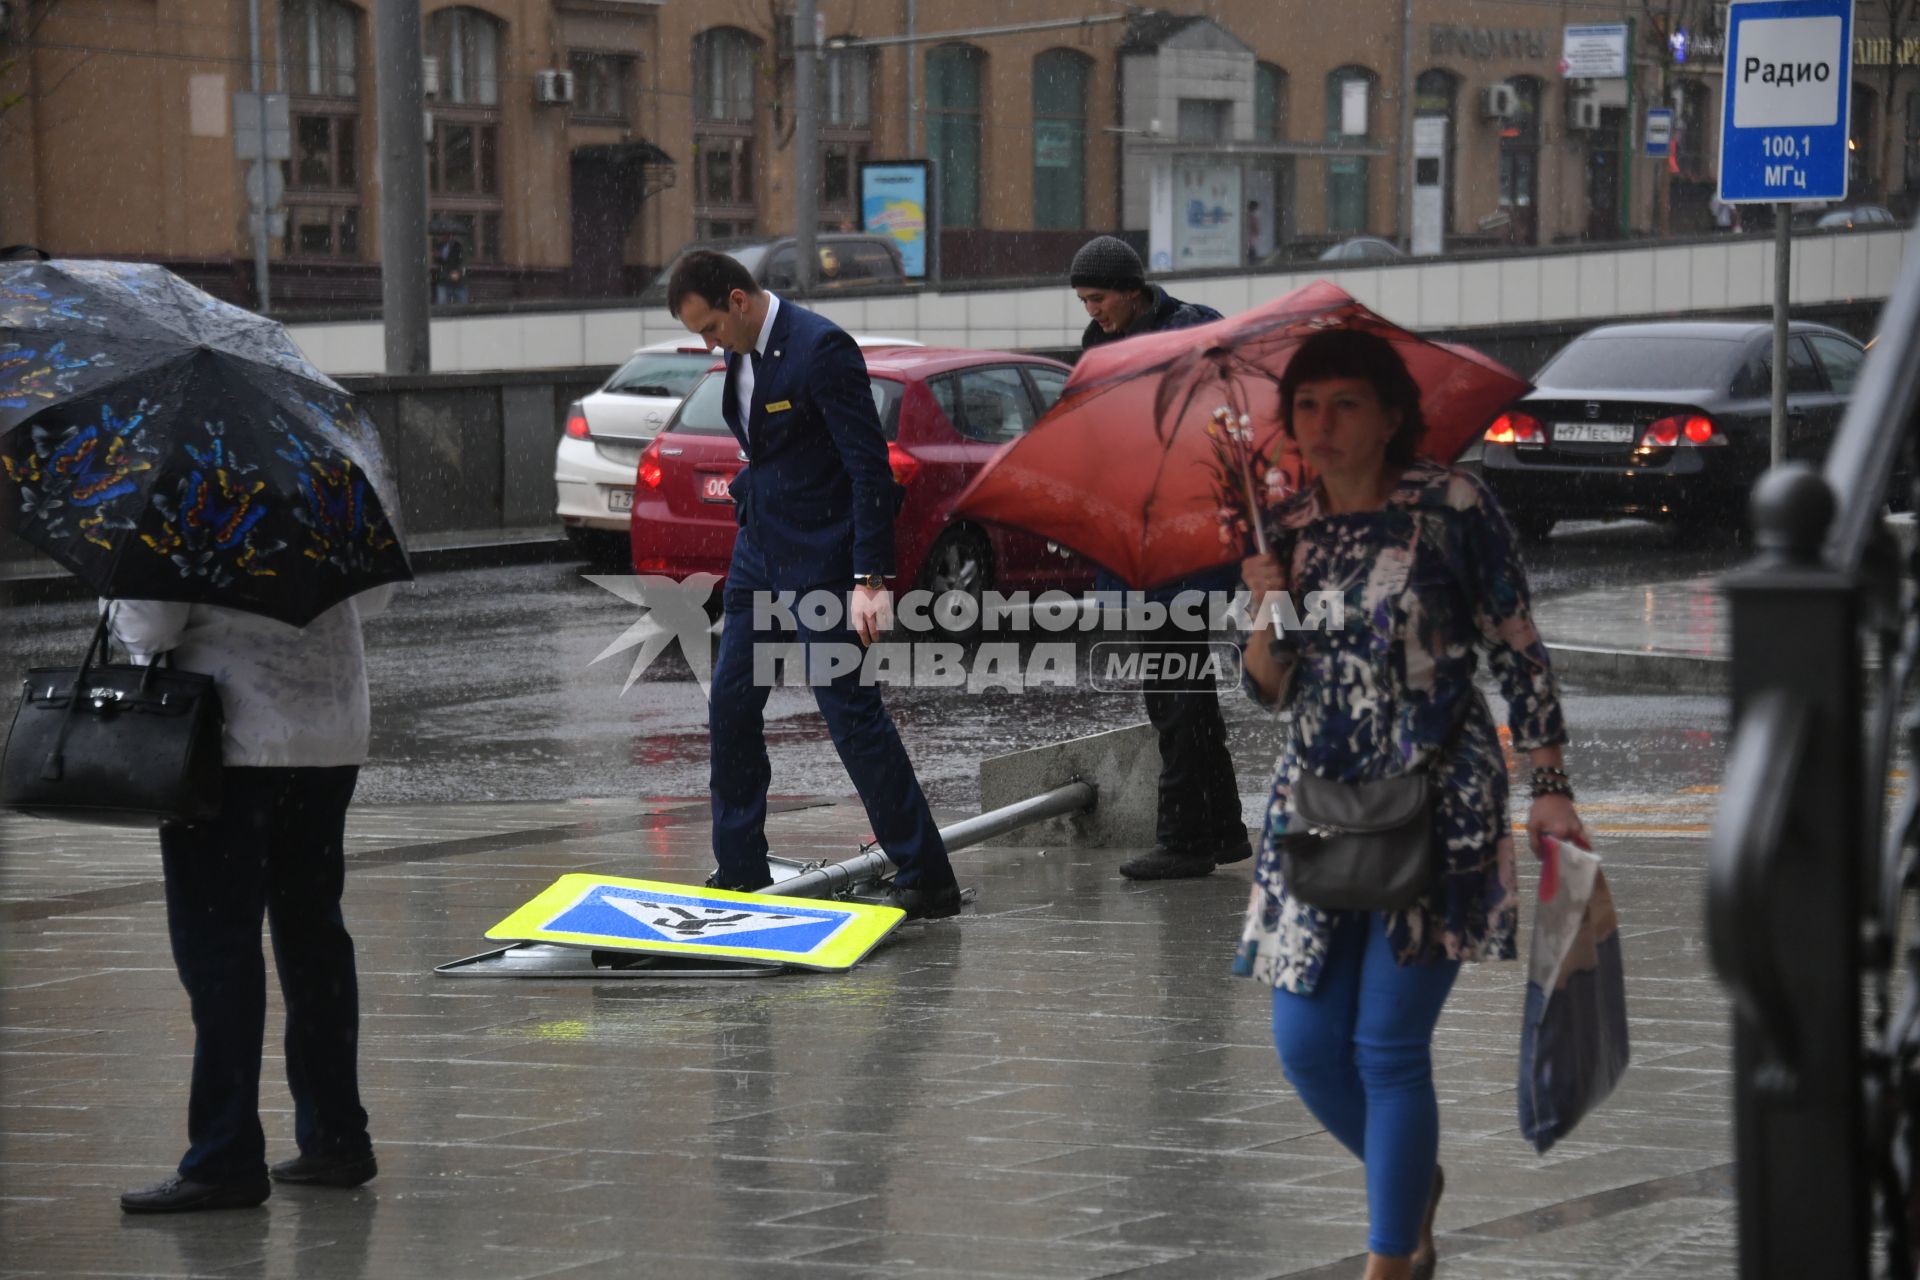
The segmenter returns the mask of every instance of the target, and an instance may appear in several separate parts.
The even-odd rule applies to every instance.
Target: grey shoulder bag
[[[1293,783],[1292,802],[1297,822],[1284,838],[1282,853],[1284,878],[1289,894],[1310,905],[1329,910],[1397,910],[1412,904],[1426,892],[1433,878],[1431,782],[1425,770],[1408,775],[1346,785],[1302,771]]]

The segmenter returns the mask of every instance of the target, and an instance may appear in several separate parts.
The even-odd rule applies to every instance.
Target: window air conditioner
[[[1597,98],[1589,95],[1577,95],[1569,98],[1569,123],[1571,128],[1578,131],[1593,132],[1601,128],[1601,106]]]
[[[440,89],[440,60],[436,57],[429,56],[422,59],[422,80],[424,96],[428,98],[438,97]]]
[[[1518,96],[1511,84],[1499,83],[1483,87],[1481,101],[1483,116],[1488,119],[1506,119],[1516,114],[1518,107]]]
[[[574,100],[574,72],[558,70],[542,70],[535,73],[535,94],[537,102],[545,104],[568,104]]]

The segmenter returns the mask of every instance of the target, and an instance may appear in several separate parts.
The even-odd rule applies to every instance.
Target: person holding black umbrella
[[[165,653],[178,668],[211,676],[224,716],[220,803],[159,828],[171,945],[197,1029],[185,1155],[175,1176],[121,1197],[130,1214],[252,1207],[271,1194],[257,1105],[266,1005],[260,923],[268,919],[287,1012],[286,1057],[300,1156],[272,1167],[273,1179],[350,1188],[376,1174],[356,1073],[358,1005],[353,949],[341,915],[344,819],[368,745],[369,715],[361,620],[384,607],[395,583],[412,578],[376,427],[344,390],[313,367],[281,325],[216,300],[156,265],[82,260],[0,264],[0,348],[32,357],[0,364],[0,527],[45,551],[104,598],[108,629],[141,662]]]
[[[225,714],[221,813],[208,823],[168,823],[159,830],[171,951],[189,997],[196,1034],[188,1118],[189,1149],[173,1177],[120,1197],[129,1214],[254,1207],[271,1194],[257,1101],[266,1015],[265,967],[260,945],[262,915],[268,924],[286,1012],[285,1055],[299,1155],[271,1166],[274,1181],[356,1187],[378,1172],[357,1085],[358,998],[353,943],[342,916],[345,817],[368,746],[370,718],[361,621],[385,608],[394,588],[384,585],[335,605],[303,628],[216,605],[124,599],[107,603],[111,632],[140,663],[168,653],[177,668],[213,675]]]
[[[1244,860],[1251,855],[1215,683],[1208,677],[1144,681],[1143,693],[1147,714],[1158,735],[1161,758],[1155,848],[1120,864],[1120,874],[1132,879],[1188,878],[1209,875],[1215,866]],[[1083,351],[1141,334],[1189,327],[1222,318],[1216,309],[1171,298],[1163,288],[1146,284],[1144,266],[1133,248],[1115,236],[1100,236],[1086,243],[1073,257],[1069,282],[1091,318],[1083,337]],[[1233,591],[1239,584],[1230,566],[1174,582],[1149,593],[1148,602],[1164,604],[1181,591]],[[1182,632],[1169,623],[1135,637],[1144,646],[1161,649],[1207,641],[1207,634]],[[1116,575],[1102,566],[1096,581],[1096,592],[1122,592],[1126,586]]]

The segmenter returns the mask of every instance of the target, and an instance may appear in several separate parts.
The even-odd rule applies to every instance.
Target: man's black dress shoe
[[[228,1183],[204,1183],[175,1175],[154,1186],[126,1191],[120,1198],[121,1208],[128,1213],[169,1213],[252,1208],[264,1203],[271,1193],[271,1184],[265,1177],[255,1181]]]
[[[765,881],[759,884],[750,886],[739,886],[720,882],[720,871],[716,868],[704,879],[704,887],[736,892],[757,893],[771,887],[773,883],[771,876]]]
[[[364,1155],[303,1155],[272,1165],[269,1171],[272,1179],[279,1182],[345,1188],[358,1187],[376,1176],[378,1169],[375,1157],[369,1153]]]
[[[1122,862],[1118,869],[1125,878],[1136,880],[1149,880],[1202,877],[1211,874],[1216,864],[1216,855],[1211,851],[1195,853],[1179,853],[1160,846],[1151,851]]]
[[[951,917],[958,914],[962,905],[961,889],[956,882],[939,888],[925,889],[917,886],[906,888],[897,887],[891,888],[882,901],[882,905],[893,907],[905,912],[907,920],[929,920]]]

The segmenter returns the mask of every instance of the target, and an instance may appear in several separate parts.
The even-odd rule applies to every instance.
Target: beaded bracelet
[[[1534,769],[1531,781],[1531,794],[1535,799],[1548,795],[1561,795],[1572,801],[1575,794],[1565,771],[1541,767]]]

